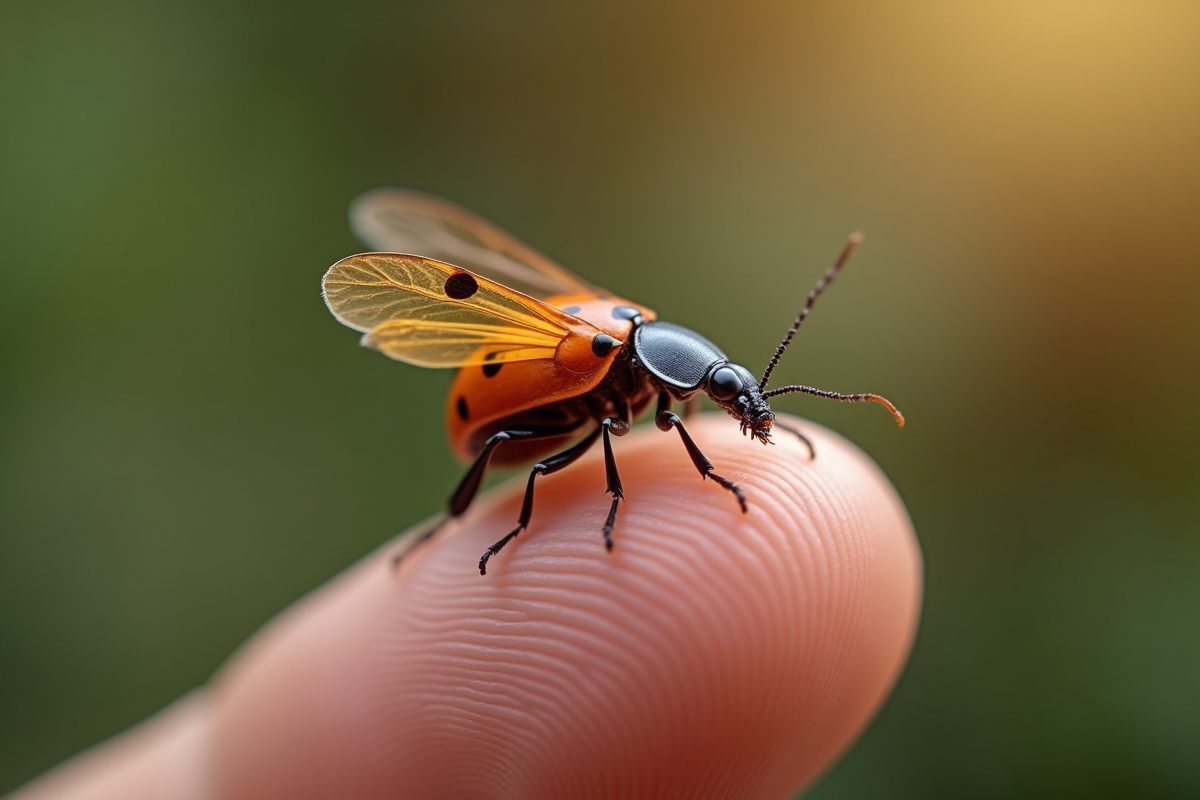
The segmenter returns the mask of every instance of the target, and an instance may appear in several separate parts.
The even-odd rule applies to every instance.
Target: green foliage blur
[[[780,405],[842,431],[877,457],[907,499],[927,557],[926,612],[911,663],[892,698],[859,744],[810,797],[1200,797],[1200,413],[1200,257],[1200,4],[1171,2],[817,3],[346,2],[334,4],[13,0],[0,7],[0,792],[10,789],[199,686],[244,639],[282,607],[439,508],[460,472],[442,438],[443,395],[451,375],[399,365],[367,350],[323,308],[318,281],[329,264],[359,249],[344,219],[355,194],[382,184],[422,188],[473,208],[587,277],[708,335],[744,364],[762,364],[849,231],[866,230],[866,244],[818,308],[775,375],[835,390],[883,392],[904,410],[910,425],[900,432],[881,409],[791,398]]]

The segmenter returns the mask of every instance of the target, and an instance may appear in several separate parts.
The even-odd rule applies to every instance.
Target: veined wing
[[[348,257],[332,266],[323,279],[324,300],[340,322],[365,333],[362,343],[401,361],[428,367],[455,367],[478,364],[549,359],[574,372],[591,372],[605,360],[593,352],[592,341],[603,333],[585,321],[455,266],[419,256],[384,253],[370,253]]]
[[[420,254],[456,265],[535,297],[544,298],[551,295],[597,292],[596,288],[514,237],[466,209],[448,201],[413,190],[381,188],[362,194],[351,204],[350,217],[354,232],[372,248],[383,251]]]

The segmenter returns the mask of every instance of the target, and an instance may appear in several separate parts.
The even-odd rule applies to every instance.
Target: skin
[[[688,420],[689,430],[720,471],[744,486],[751,510],[743,516],[728,492],[700,479],[674,435],[643,425],[614,443],[626,491],[612,554],[604,552],[599,530],[607,510],[600,447],[564,472],[539,479],[532,524],[479,575],[475,565],[483,549],[516,522],[524,480],[514,480],[487,495],[393,572],[388,565],[396,545],[384,548],[285,611],[242,647],[208,684],[141,726],[79,757],[25,788],[16,798],[363,798],[787,798],[820,776],[862,731],[897,679],[914,638],[920,606],[921,557],[908,514],[885,476],[862,452],[826,429],[800,422],[816,446],[815,462],[795,439],[780,433],[770,448],[748,441],[730,419],[713,415]]]

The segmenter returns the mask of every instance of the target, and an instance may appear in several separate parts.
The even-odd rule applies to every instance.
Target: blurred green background
[[[318,280],[331,262],[358,250],[344,218],[351,197],[378,184],[417,187],[464,203],[595,281],[704,332],[749,366],[762,364],[849,230],[865,229],[868,242],[816,312],[777,375],[837,390],[883,392],[904,409],[910,426],[898,432],[881,410],[792,398],[781,405],[843,431],[879,459],[909,503],[927,558],[926,610],[910,666],[875,724],[810,797],[1200,797],[1200,412],[1200,256],[1200,4],[1186,2],[798,3],[286,3],[8,0],[0,9],[0,792],[136,722],[201,682],[263,621],[400,530],[436,511],[459,474],[440,433],[447,374],[404,367],[366,350],[324,310]]]

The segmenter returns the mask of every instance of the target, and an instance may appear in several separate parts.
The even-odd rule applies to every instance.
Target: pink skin
[[[244,646],[207,686],[138,728],[58,769],[17,795],[22,800],[37,798],[361,798],[786,798],[822,774],[861,732],[896,681],[913,641],[920,606],[921,558],[910,520],[894,489],[866,455],[825,429],[803,423],[818,452],[811,462],[803,446],[781,432],[767,449],[748,441],[722,416],[688,420],[689,429],[720,472],[744,487],[751,510],[742,516],[732,495],[698,476],[675,435],[644,426],[613,443],[628,499],[622,506],[610,555],[599,536],[607,509],[600,447],[562,473],[539,479],[532,525],[490,562],[486,578],[474,566],[485,547],[511,529],[518,514],[523,478],[491,493],[394,572],[387,566],[394,545],[381,550],[281,614]]]

